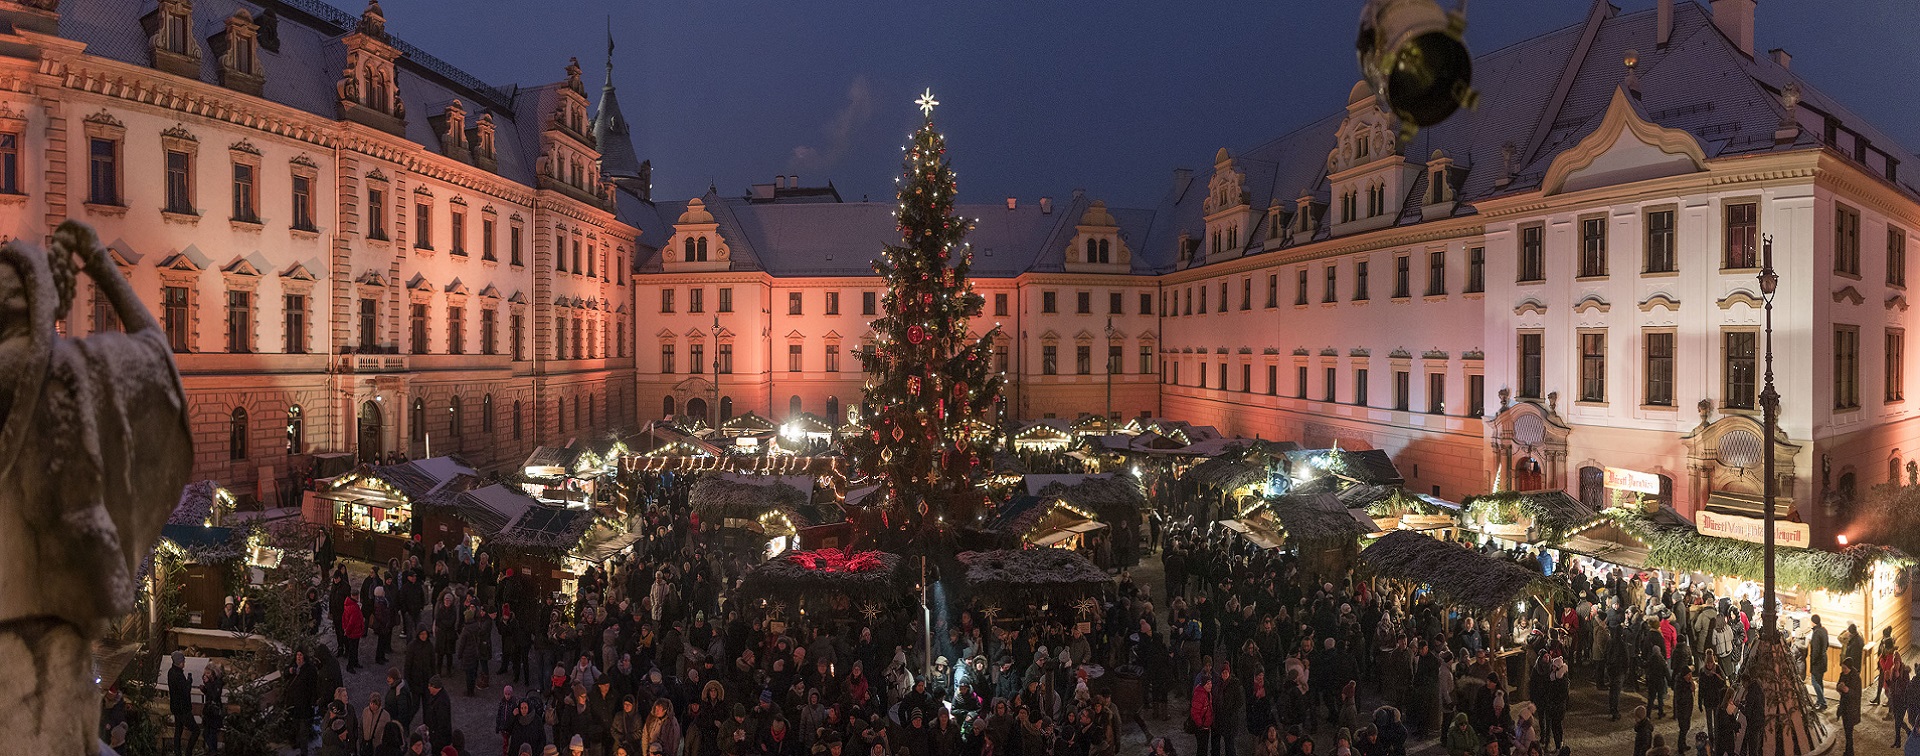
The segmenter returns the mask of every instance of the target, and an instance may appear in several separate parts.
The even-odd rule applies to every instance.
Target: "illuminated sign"
[[[1657,495],[1661,493],[1661,489],[1659,476],[1634,470],[1608,467],[1605,471],[1605,486],[1611,489]]]
[[[1758,518],[1723,514],[1702,510],[1697,515],[1697,530],[1700,534],[1759,543],[1764,542],[1765,526],[1764,519]],[[1810,546],[1810,528],[1807,524],[1775,520],[1775,542],[1780,546],[1805,548]]]

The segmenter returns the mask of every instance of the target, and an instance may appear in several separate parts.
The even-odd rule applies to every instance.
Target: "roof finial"
[[[607,15],[607,59],[606,63],[607,79],[607,85],[612,86],[613,58],[615,43],[611,29],[611,16]]]

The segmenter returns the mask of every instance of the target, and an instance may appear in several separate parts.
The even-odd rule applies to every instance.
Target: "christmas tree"
[[[881,316],[871,323],[876,343],[861,354],[867,381],[859,419],[866,430],[847,439],[858,472],[880,484],[880,524],[905,548],[926,549],[950,522],[964,522],[976,513],[984,500],[978,486],[984,463],[966,421],[981,417],[997,401],[1001,378],[990,369],[994,330],[970,340],[968,323],[982,312],[983,298],[974,292],[968,274],[972,257],[964,241],[972,223],[954,214],[955,184],[942,135],[932,123],[933,99],[930,90],[917,101],[926,119],[905,151],[896,215],[902,241],[886,248],[873,267],[887,284]]]

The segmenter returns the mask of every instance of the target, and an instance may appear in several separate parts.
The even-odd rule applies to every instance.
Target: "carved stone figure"
[[[339,96],[341,100],[358,103],[359,99],[359,87],[358,80],[351,66],[344,70],[337,86]]]
[[[68,220],[55,231],[48,251],[16,241],[0,247],[0,681],[0,740],[19,753],[95,753],[99,705],[90,656],[90,641],[104,629],[107,620],[133,609],[136,566],[149,553],[189,473],[192,455],[183,389],[164,332],[149,309],[137,298],[89,227]],[[86,273],[127,329],[75,339],[57,336],[54,323],[68,314],[79,272]]]
[[[571,89],[578,91],[583,90],[582,75],[582,69],[576,56],[572,57],[565,69],[567,76],[566,85]]]

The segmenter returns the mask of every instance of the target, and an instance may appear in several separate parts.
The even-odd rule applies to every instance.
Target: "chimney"
[[[788,176],[788,188],[795,189],[800,187],[798,174]]]
[[[1017,198],[1012,196],[1006,197],[1006,206],[1008,210],[1017,210]]]
[[[1711,11],[1713,23],[1733,42],[1742,54],[1752,58],[1754,49],[1755,0],[1711,0]]]
[[[784,175],[777,175],[773,183],[774,188],[777,189],[785,188],[787,177]]]
[[[1769,51],[1770,58],[1779,66],[1783,69],[1789,69],[1792,56],[1782,48],[1774,48]]]
[[[1042,214],[1050,214],[1052,210],[1053,206],[1052,198],[1048,196],[1039,197],[1039,204]]]
[[[1656,46],[1663,48],[1669,43],[1673,28],[1673,19],[1674,5],[1673,0],[1658,0],[1656,22]]]

